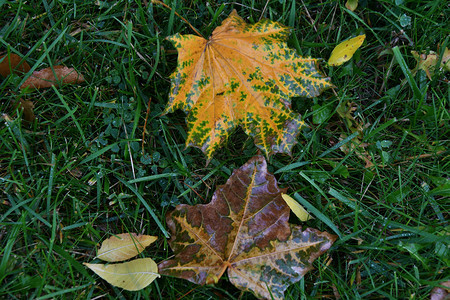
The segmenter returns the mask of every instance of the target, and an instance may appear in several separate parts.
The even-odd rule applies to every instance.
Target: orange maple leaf
[[[199,147],[210,158],[235,127],[241,126],[247,134],[253,137],[257,146],[267,155],[280,152],[290,154],[300,129],[304,124],[299,115],[291,111],[291,103],[290,98],[295,96],[314,97],[318,95],[325,89],[331,86],[330,79],[326,78],[317,71],[317,59],[299,56],[295,51],[289,48],[285,42],[290,32],[289,28],[270,20],[263,20],[253,25],[248,24],[234,10],[222,25],[216,28],[208,40],[198,36],[177,34],[169,38],[179,52],[177,69],[171,76],[171,89],[166,114],[180,108],[187,113],[188,135],[186,145]]]

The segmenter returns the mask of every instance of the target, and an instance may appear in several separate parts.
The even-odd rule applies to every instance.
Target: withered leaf
[[[84,82],[85,80],[82,74],[78,73],[75,69],[62,66],[53,66],[53,68],[49,67],[35,72],[22,84],[20,88],[23,89],[27,88],[31,89],[48,88],[52,86],[58,86],[62,84],[71,84]]]
[[[314,97],[331,86],[330,80],[319,73],[317,69],[317,59],[299,56],[296,51],[288,48],[286,41],[290,32],[289,28],[270,20],[262,20],[253,25],[247,23],[234,11],[213,32],[208,40],[195,35],[183,35],[177,34],[168,38],[178,50],[178,62],[177,69],[171,76],[171,87],[166,114],[180,108],[187,113],[188,135],[185,145],[199,147],[210,158],[237,126],[241,126],[247,134],[254,138],[255,144],[267,155],[274,153],[290,153],[300,129],[304,124],[299,115],[292,111],[290,98],[295,96]]]
[[[273,296],[276,300],[283,298],[284,292],[289,285],[300,280],[305,273],[312,269],[312,262],[329,248],[337,237],[328,233],[309,228],[303,231],[300,227],[288,223],[289,208],[281,196],[285,189],[279,189],[275,177],[267,171],[266,162],[264,156],[256,156],[234,172],[225,185],[219,186],[209,204],[191,206],[182,204],[177,206],[175,210],[167,215],[166,222],[172,233],[169,243],[175,254],[175,258],[160,262],[159,273],[183,278],[198,284],[216,283],[227,268],[229,280],[239,289],[251,291],[258,297],[269,299]]]
[[[29,65],[26,61],[22,61],[22,64],[21,62],[22,58],[14,53],[12,53],[8,54],[0,55],[0,75],[4,77],[5,77],[12,73],[19,74],[26,73],[30,70],[30,66]]]
[[[423,53],[419,53],[416,51],[411,51],[412,55],[417,61],[417,66],[411,71],[415,75],[418,70],[420,69],[424,71],[429,79],[431,80],[435,72],[436,65],[439,59],[439,55],[434,51],[430,51],[428,55]],[[445,71],[450,71],[450,50],[446,47],[444,51],[439,69],[443,69]]]

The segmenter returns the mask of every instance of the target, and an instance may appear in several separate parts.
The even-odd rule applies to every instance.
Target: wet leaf
[[[352,58],[353,55],[356,51],[362,44],[366,36],[363,34],[340,43],[333,50],[330,56],[328,63],[331,66],[337,66],[341,65]]]
[[[177,34],[169,38],[178,51],[178,68],[171,76],[171,87],[166,114],[180,108],[187,113],[188,135],[185,145],[199,147],[210,158],[237,126],[241,126],[247,134],[254,138],[255,144],[267,155],[274,153],[290,153],[300,129],[304,124],[299,115],[291,111],[291,97],[297,96],[308,97],[315,97],[325,89],[331,86],[330,79],[322,76],[317,69],[317,59],[299,56],[294,50],[288,48],[286,41],[291,30],[279,23],[269,20],[263,20],[253,25],[248,24],[234,10],[222,25],[216,28],[208,40],[198,36]]]
[[[286,194],[282,194],[282,197],[288,205],[294,214],[298,217],[300,221],[305,222],[313,218],[297,201],[288,195]]]
[[[123,233],[111,237],[103,241],[102,245],[97,254],[97,258],[105,261],[112,262],[124,261],[137,255],[143,251],[146,247],[152,243],[157,240],[157,237],[146,235],[137,235],[134,233]]]
[[[34,104],[32,101],[28,100],[19,99],[15,104],[14,107],[15,109],[22,110],[22,115],[23,119],[30,123],[34,121],[36,117],[35,118],[34,109]]]
[[[258,297],[268,299],[281,299],[287,287],[301,279],[305,273],[312,269],[312,262],[320,255],[329,249],[336,237],[328,233],[309,228],[302,231],[302,227],[288,224],[289,208],[281,195],[285,190],[278,188],[275,177],[267,171],[266,161],[263,156],[255,156],[240,168],[234,171],[226,184],[218,187],[209,204],[191,206],[182,204],[166,216],[167,224],[172,233],[169,243],[176,257],[159,263],[160,274],[175,276],[199,284],[207,284],[216,283],[227,269],[229,280],[239,289],[252,292]]]
[[[428,55],[423,53],[421,54],[415,51],[411,51],[413,57],[417,60],[417,64],[414,70],[412,72],[414,76],[419,69],[424,71],[429,79],[431,80],[434,74],[436,66],[438,62],[439,56],[436,52],[430,51]],[[441,63],[439,68],[446,71],[450,71],[450,50],[446,47],[442,58]]]
[[[103,279],[112,285],[131,291],[134,291],[142,289],[149,285],[153,280],[159,277],[157,264],[150,258],[143,258],[141,259],[137,259],[129,262],[105,265],[103,264],[93,264],[85,263],[83,264],[93,271]]]
[[[53,66],[53,69],[50,67],[35,72],[22,84],[20,88],[23,89],[27,88],[31,89],[48,88],[52,86],[58,86],[64,84],[71,84],[84,82],[84,78],[83,75],[78,73],[75,69],[62,66]]]
[[[20,75],[24,73],[27,73],[30,69],[30,67],[26,61],[21,62],[22,58],[19,56],[13,53],[9,53],[9,54],[0,55],[0,75],[4,77],[8,76],[9,74],[14,73]]]

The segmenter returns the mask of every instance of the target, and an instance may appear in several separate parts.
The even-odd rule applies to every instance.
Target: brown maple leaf
[[[337,237],[328,233],[309,228],[303,231],[300,227],[288,223],[290,209],[280,195],[287,190],[278,188],[275,177],[267,171],[266,161],[263,156],[256,156],[234,172],[225,185],[219,186],[209,204],[191,206],[182,204],[177,206],[175,210],[167,215],[167,223],[172,233],[169,243],[175,254],[175,258],[159,263],[159,273],[186,279],[198,284],[216,283],[227,268],[229,280],[240,289],[252,291],[256,296],[268,299],[272,296],[276,299],[283,298],[284,292],[289,285],[300,280],[305,273],[312,269],[312,262],[329,248]]]
[[[330,78],[326,78],[317,71],[317,59],[300,56],[285,44],[291,30],[277,22],[269,20],[262,20],[253,25],[247,23],[234,10],[222,25],[216,28],[208,40],[195,35],[183,35],[177,34],[168,38],[178,50],[178,68],[171,76],[171,89],[165,114],[180,108],[187,113],[188,135],[185,145],[199,147],[210,159],[213,154],[228,137],[231,131],[237,126],[241,126],[247,134],[253,137],[257,146],[267,155],[273,153],[290,153],[300,129],[304,124],[299,115],[291,111],[291,103],[290,98],[295,96],[310,97],[318,96],[323,90],[331,86]]]

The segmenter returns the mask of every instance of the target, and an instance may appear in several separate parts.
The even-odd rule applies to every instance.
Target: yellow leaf
[[[367,35],[363,34],[345,41],[336,46],[332,52],[328,62],[329,66],[338,66],[349,60],[360,46],[361,46],[366,36]]]
[[[124,261],[137,255],[143,251],[147,246],[156,241],[157,237],[146,235],[137,235],[134,233],[123,233],[111,237],[105,240],[102,245],[97,254],[97,258],[105,261],[112,262]]]
[[[348,0],[345,5],[346,8],[352,11],[356,10],[356,9],[358,5],[358,0]]]
[[[286,194],[282,194],[282,197],[284,200],[288,205],[294,214],[303,222],[307,221],[313,218],[298,202],[288,195]]]
[[[93,271],[103,279],[112,285],[131,291],[134,291],[142,289],[149,285],[153,280],[160,276],[158,273],[158,268],[155,262],[150,258],[143,258],[124,263],[104,265],[105,264],[93,264],[85,263],[83,264]]]

